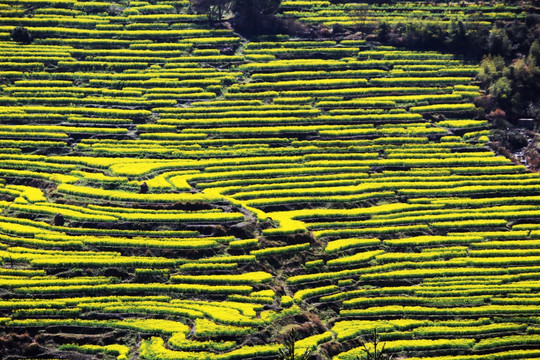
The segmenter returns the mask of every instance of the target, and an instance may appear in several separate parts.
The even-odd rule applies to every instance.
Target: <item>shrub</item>
[[[13,29],[11,33],[11,38],[15,41],[24,44],[28,44],[32,42],[32,37],[28,29],[22,26],[18,26]]]
[[[233,23],[235,30],[246,33],[248,35],[256,35],[271,32],[276,23],[274,15],[278,12],[281,0],[235,0],[232,6],[232,10],[234,14]]]

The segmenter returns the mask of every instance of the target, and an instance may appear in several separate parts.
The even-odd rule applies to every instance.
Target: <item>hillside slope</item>
[[[410,359],[539,359],[540,177],[488,148],[489,125],[472,102],[481,93],[474,79],[479,67],[444,53],[402,50],[356,39],[316,39],[280,37],[248,42],[231,30],[209,28],[203,15],[187,14],[188,1],[111,3],[67,0],[1,0],[0,37],[2,85],[0,139],[0,325],[0,357],[7,359],[221,359],[276,358],[290,329],[298,329],[297,354],[314,347],[313,358],[341,360],[363,358],[362,337],[377,329],[388,353]],[[288,1],[282,7],[315,12],[332,4],[325,2]],[[8,33],[21,24],[34,38],[29,45],[11,41]],[[499,5],[486,17],[511,16],[519,11]],[[492,20],[485,18],[478,25],[491,26]]]

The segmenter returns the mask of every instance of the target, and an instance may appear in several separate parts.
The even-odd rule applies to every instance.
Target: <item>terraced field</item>
[[[479,67],[442,53],[405,51],[354,39],[297,39],[284,36],[249,43],[230,30],[209,28],[203,15],[188,14],[188,1],[115,3],[67,0],[0,0],[0,73],[2,80],[0,142],[0,317],[0,354],[5,358],[76,359],[275,359],[290,328],[298,328],[297,354],[314,347],[313,358],[340,360],[364,358],[360,337],[378,330],[386,352],[414,360],[491,360],[540,358],[540,177],[488,148],[489,124],[471,102],[481,92],[474,79]],[[325,1],[284,1],[281,8],[305,22],[352,24],[340,18],[355,4],[335,5]],[[489,26],[496,20],[522,16],[519,8],[501,5],[473,8],[463,12],[443,4],[427,11],[440,20],[477,16],[479,26]],[[399,21],[403,11],[420,12],[421,3],[372,6],[370,14]],[[35,41],[24,45],[11,41],[9,33],[18,24],[28,28]]]
[[[486,26],[490,28],[497,21],[506,21],[525,18],[527,14],[518,4],[499,2],[486,3],[482,2],[464,2],[456,3],[439,1],[435,2],[423,2],[399,1],[393,2],[377,1],[366,3],[355,3],[324,1],[287,0],[282,2],[282,11],[284,15],[292,16],[307,24],[321,24],[328,26],[339,24],[345,27],[356,28],[363,28],[376,27],[382,22],[389,24],[407,23],[413,21],[421,21],[426,24],[447,25],[461,21],[479,29]]]

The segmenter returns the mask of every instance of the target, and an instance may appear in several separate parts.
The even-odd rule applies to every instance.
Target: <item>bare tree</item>
[[[394,357],[391,355],[384,353],[385,347],[385,343],[382,344],[382,347],[378,348],[381,344],[378,333],[376,327],[371,335],[372,336],[362,338],[361,341],[364,348],[365,349],[361,349],[366,353],[361,357],[357,356],[356,359],[359,360],[392,360]],[[373,346],[373,350],[369,349]],[[371,345],[368,348],[368,344]]]
[[[283,341],[285,348],[280,349],[279,354],[277,360],[306,360],[310,357],[313,352],[313,348],[306,349],[301,355],[295,355],[295,343],[298,338],[298,334],[295,329],[292,329],[289,334],[285,337]]]
[[[210,23],[213,23],[222,20],[225,13],[230,10],[232,1],[230,0],[190,0],[190,5],[192,9],[196,12],[200,14],[206,14]]]
[[[366,4],[357,4],[357,6],[348,13],[354,23],[356,28],[364,35],[372,30],[373,30],[374,25],[368,23],[368,14],[370,10],[370,5]]]

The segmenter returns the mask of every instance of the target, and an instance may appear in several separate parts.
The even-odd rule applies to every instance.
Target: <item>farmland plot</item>
[[[488,148],[489,126],[471,100],[481,92],[474,80],[478,67],[441,53],[408,51],[352,40],[309,41],[286,38],[245,43],[235,32],[206,27],[203,16],[186,13],[188,2],[115,4],[96,2],[57,0],[51,2],[2,0],[0,4],[0,74],[4,80],[0,97],[0,261],[2,356],[71,358],[75,353],[121,359],[220,359],[275,358],[283,347],[281,340],[291,325],[299,325],[298,353],[311,348],[323,359],[355,359],[364,355],[359,339],[376,329],[390,354],[413,359],[539,359],[540,217],[540,177]],[[335,6],[325,1],[284,1],[283,12],[292,11],[303,22],[348,23],[340,17],[355,4]],[[34,37],[32,44],[16,44],[8,36],[15,25],[24,25]],[[500,5],[478,23],[519,15],[516,8]],[[390,18],[416,5],[379,6]],[[455,14],[450,6],[432,14]]]

